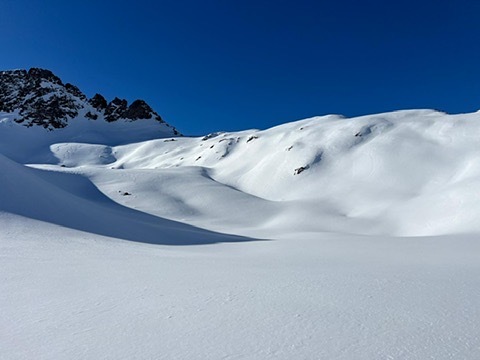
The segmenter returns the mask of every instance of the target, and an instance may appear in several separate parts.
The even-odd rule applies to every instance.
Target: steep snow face
[[[276,217],[270,217],[271,211],[257,214],[270,227],[284,230],[349,232],[364,234],[431,235],[480,231],[478,201],[480,197],[480,151],[478,145],[480,134],[480,113],[449,115],[431,110],[411,110],[347,119],[337,116],[317,117],[283,125],[263,131],[255,130],[232,133],[218,133],[200,138],[183,138],[155,140],[141,143],[103,149],[102,154],[108,154],[108,161],[99,154],[93,161],[82,155],[81,145],[65,144],[50,149],[57,158],[56,163],[72,166],[96,165],[101,158],[108,163],[108,168],[128,170],[150,170],[165,174],[183,174],[181,168],[197,167],[204,170],[197,178],[206,174],[211,180],[242,192],[245,196],[261,199],[277,208]],[[201,196],[212,199],[211,206],[218,200],[215,195],[207,192]],[[162,201],[162,196],[153,191],[147,195]],[[156,211],[159,215],[177,218],[173,213]],[[174,191],[179,194],[188,192],[186,185]]]

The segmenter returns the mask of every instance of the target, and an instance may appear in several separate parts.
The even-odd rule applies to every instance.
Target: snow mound
[[[0,212],[13,214],[95,234],[121,239],[157,244],[180,245],[214,243],[220,241],[235,241],[248,240],[239,237],[217,234],[209,231],[198,229],[188,225],[167,220],[129,208],[124,207],[106,197],[84,177],[73,174],[40,171],[17,164],[0,154],[0,190]],[[118,190],[124,196],[132,195],[123,189]]]
[[[364,234],[382,234],[415,236],[479,232],[480,224],[476,219],[480,216],[478,205],[480,182],[480,153],[478,146],[480,135],[480,113],[449,115],[431,110],[410,110],[346,119],[339,116],[318,117],[282,125],[262,131],[256,130],[231,133],[219,133],[201,138],[183,138],[155,140],[112,148],[116,161],[112,164],[115,168],[153,170],[199,167],[206,170],[213,180],[242,192],[277,204],[279,216],[276,220],[269,218],[264,220],[299,230],[344,232]],[[203,197],[212,196],[207,191]]]

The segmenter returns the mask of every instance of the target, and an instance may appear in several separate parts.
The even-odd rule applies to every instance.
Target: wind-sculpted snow
[[[135,197],[115,199],[120,203],[181,222],[187,218],[196,225],[223,231],[245,233],[247,228],[276,233],[288,231],[321,231],[366,234],[411,235],[430,235],[480,232],[479,211],[477,206],[480,168],[478,141],[480,137],[480,113],[449,115],[431,110],[410,110],[348,119],[338,116],[319,117],[282,125],[268,130],[254,130],[232,133],[222,132],[199,138],[164,138],[117,146],[129,138],[129,131],[115,123],[107,124],[110,128],[102,132],[92,131],[88,123],[73,125],[69,128],[41,134],[41,129],[29,129],[4,126],[0,130],[0,150],[11,158],[24,163],[41,163],[61,166],[63,170],[81,167],[83,175],[89,177],[94,169],[95,177],[90,179],[109,196],[115,196],[115,182],[122,179],[136,189]],[[235,190],[243,200],[230,201],[228,197],[218,198],[219,188]],[[136,135],[130,135],[133,140],[147,136],[148,130],[139,127]],[[155,181],[175,184],[174,188],[151,186],[147,184]],[[252,225],[241,221],[243,210],[251,213]],[[182,209],[188,204],[184,211],[202,214],[204,221],[194,216],[185,216]],[[223,205],[234,203],[237,211],[223,211]],[[182,199],[175,202],[178,206],[162,206],[173,198]],[[198,195],[202,198],[192,209],[191,204]],[[201,187],[202,183],[212,183],[212,187]],[[128,176],[141,169],[141,175]],[[187,171],[189,181],[183,181]],[[238,219],[239,226],[233,226]]]
[[[92,131],[88,123],[41,134],[42,129],[28,129],[0,124],[0,151],[18,162],[56,165],[55,171],[75,171],[89,178],[103,192],[121,204],[173,220],[184,221],[214,230],[251,235],[257,230],[263,235],[303,231],[398,235],[431,235],[479,232],[480,228],[477,190],[480,186],[480,154],[477,147],[480,134],[480,113],[449,115],[431,110],[410,110],[348,119],[338,116],[319,117],[286,124],[267,130],[252,130],[232,133],[222,132],[199,138],[164,138],[117,146],[128,138],[129,132],[118,123],[107,124],[104,132]],[[116,184],[121,178],[126,187],[136,190],[133,197],[115,197],[118,192]],[[147,135],[148,129],[139,127],[136,136],[138,140]],[[235,211],[224,210],[230,206],[235,207]],[[244,211],[252,215],[245,218]]]
[[[480,186],[480,155],[477,142],[480,137],[480,113],[448,115],[431,110],[412,110],[348,119],[336,116],[314,118],[283,125],[263,131],[256,130],[233,133],[219,133],[201,138],[169,138],[109,148],[108,167],[112,169],[153,171],[160,177],[164,174],[178,174],[182,179],[184,169],[191,167],[206,169],[211,180],[242,192],[244,196],[262,199],[276,209],[275,213],[252,210],[255,220],[262,219],[272,232],[294,230],[323,231],[368,234],[410,235],[430,235],[479,232],[480,228],[477,190]],[[81,154],[92,150],[71,143],[62,150],[52,149],[60,164],[71,162],[73,157],[78,159],[76,165],[96,165],[107,158],[100,154],[91,159]],[[147,194],[142,203],[148,203],[148,199],[157,199],[156,203],[163,203],[162,190]],[[149,210],[173,219],[183,218],[172,210],[159,211]],[[201,191],[203,198],[217,201],[216,191]],[[116,174],[106,172],[101,180],[111,184]],[[95,182],[99,188],[104,189],[103,182]],[[195,187],[195,180],[190,180],[189,186]],[[236,212],[229,214],[233,223]]]
[[[85,178],[77,175],[54,172],[48,172],[27,168],[15,163],[0,155],[0,190],[0,211],[63,226],[69,228],[91,233],[120,239],[157,244],[186,245],[214,243],[220,241],[246,241],[246,238],[217,234],[210,231],[198,229],[188,225],[167,220],[136,210],[122,206],[105,196]]]
[[[0,114],[0,349],[0,359],[270,359],[480,359],[480,241],[480,207],[480,113],[449,115],[431,110],[411,110],[348,119],[333,115],[303,120],[264,130],[220,132],[197,138],[155,137],[147,123],[97,122],[95,126],[85,119],[51,132],[39,127],[27,128],[12,121],[12,113]]]

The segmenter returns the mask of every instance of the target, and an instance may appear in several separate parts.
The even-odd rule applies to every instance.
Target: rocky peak
[[[69,83],[64,84],[61,79],[49,70],[38,68],[32,68],[28,70],[13,70],[0,72],[0,111],[4,112],[15,113],[15,121],[28,127],[37,125],[51,130],[66,127],[70,121],[81,116],[91,120],[103,119],[108,122],[112,122],[120,120],[134,121],[148,119],[153,119],[170,127],[144,100],[136,100],[129,106],[127,100],[116,98],[109,103],[102,95],[96,94],[90,99],[75,86]],[[179,135],[179,133],[172,127],[172,134]]]
[[[15,121],[26,126],[40,125],[46,128],[61,128],[66,126],[68,119],[78,115],[78,110],[82,108],[82,103],[86,97],[80,90],[72,85],[67,86],[63,85],[62,81],[50,71],[37,68],[31,68],[28,72],[25,70],[17,70],[0,72],[0,111],[10,112],[18,111]]]
[[[65,86],[67,92],[79,98],[84,101],[88,100],[87,99],[87,97],[80,91],[78,87],[69,83],[65,84]]]
[[[101,111],[107,108],[107,101],[102,95],[97,93],[89,100],[89,103],[96,109],[100,111]]]
[[[28,72],[27,74],[30,79],[30,80],[37,81],[45,80],[55,84],[62,85],[64,85],[63,84],[60,78],[55,75],[49,70],[38,68],[31,68]]]
[[[143,100],[135,100],[128,107],[128,102],[124,99],[115,98],[106,106],[105,113],[105,120],[110,122],[115,121],[119,119],[126,119],[132,121],[142,119],[151,119],[153,118],[159,122],[163,122],[162,118]]]
[[[124,118],[124,114],[126,113],[128,104],[127,100],[115,97],[107,106],[105,110],[105,120],[109,122],[115,121],[121,118]]]
[[[162,121],[161,117],[143,100],[135,100],[129,107],[124,115],[125,117],[133,120],[142,119],[149,119],[153,117],[158,121]]]

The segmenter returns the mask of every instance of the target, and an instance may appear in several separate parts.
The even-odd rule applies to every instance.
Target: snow
[[[480,113],[449,115],[431,110],[410,110],[348,119],[333,115],[303,120],[268,129],[218,133],[206,138],[175,138],[148,133],[148,124],[107,124],[93,128],[88,120],[56,131],[23,127],[10,121],[12,114],[0,114],[0,354],[7,359],[475,359],[480,357],[480,292],[479,157]]]

